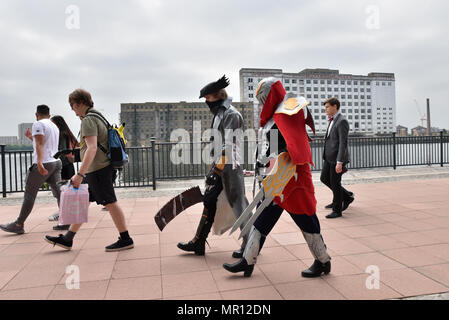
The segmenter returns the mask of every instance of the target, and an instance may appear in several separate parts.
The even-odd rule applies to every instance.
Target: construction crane
[[[424,127],[424,122],[427,120],[423,113],[421,111],[419,107],[418,103],[416,99],[414,99],[415,105],[416,103],[417,110],[420,116],[421,126]]]

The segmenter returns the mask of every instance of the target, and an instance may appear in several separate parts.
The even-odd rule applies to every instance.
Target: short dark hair
[[[36,111],[39,115],[46,116],[48,116],[50,114],[50,110],[48,106],[46,105],[38,105]]]
[[[323,104],[324,106],[327,102],[328,103],[332,106],[337,106],[337,110],[341,109],[340,108],[340,103],[338,99],[334,97],[327,99]]]
[[[69,103],[71,106],[76,103],[83,104],[89,107],[90,108],[94,106],[94,104],[90,93],[87,91],[83,89],[76,89],[76,90],[72,92],[69,96]]]

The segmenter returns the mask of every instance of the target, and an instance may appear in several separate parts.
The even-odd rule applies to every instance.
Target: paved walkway
[[[447,298],[447,294],[437,295],[449,291],[449,178],[444,177],[444,169],[432,168],[440,173],[432,179],[399,179],[395,181],[354,183],[348,188],[355,193],[356,200],[340,219],[328,220],[323,217],[328,211],[322,208],[330,202],[331,194],[327,189],[317,184],[316,191],[322,232],[332,258],[332,271],[330,275],[314,279],[301,278],[300,271],[312,264],[313,260],[301,234],[288,215],[283,215],[268,238],[251,278],[230,274],[221,267],[223,262],[232,262],[231,252],[238,247],[237,235],[211,236],[205,257],[182,253],[176,246],[176,242],[188,240],[193,236],[201,213],[201,205],[194,206],[171,222],[161,234],[153,221],[154,214],[168,200],[170,196],[127,198],[127,190],[120,191],[121,203],[125,209],[130,232],[136,243],[135,249],[117,253],[106,253],[103,248],[117,239],[118,235],[109,216],[97,206],[92,206],[88,222],[77,235],[72,251],[66,252],[43,241],[45,234],[58,235],[56,231],[49,231],[54,223],[47,220],[47,216],[58,210],[54,201],[47,202],[42,195],[25,226],[26,234],[19,236],[0,232],[0,299],[279,299],[392,299],[431,295],[427,298]],[[5,201],[0,201],[0,223],[15,220],[20,205],[10,202],[21,197],[12,197]],[[68,290],[65,284],[72,274],[66,267],[76,265],[80,272],[80,289]],[[367,289],[368,265],[379,270],[379,289]],[[424,172],[427,168],[414,168],[417,174]],[[350,181],[348,174],[344,181]]]

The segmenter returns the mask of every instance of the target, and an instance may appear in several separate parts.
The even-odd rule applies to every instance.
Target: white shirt
[[[33,123],[32,129],[33,143],[33,163],[37,165],[37,155],[36,142],[34,137],[38,135],[44,136],[43,155],[43,163],[47,163],[59,161],[53,157],[58,151],[59,137],[59,130],[57,126],[49,119],[43,119]]]
[[[337,114],[334,114],[332,118],[334,119],[330,122],[327,132],[327,136],[325,137],[328,137],[330,133],[332,126],[334,122],[334,120],[337,116],[339,112],[335,113]]]

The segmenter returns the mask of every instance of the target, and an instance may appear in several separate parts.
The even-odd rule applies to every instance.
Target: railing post
[[[394,132],[392,133],[393,139],[393,169],[396,170],[396,133]]]
[[[3,198],[6,198],[6,169],[5,150],[5,145],[0,145],[1,151],[1,155],[2,173],[2,190]]]
[[[155,156],[155,138],[153,137],[151,138],[152,156],[152,178],[153,190],[156,190],[156,173]]]
[[[443,167],[444,158],[443,155],[443,131],[440,131],[440,166]]]

